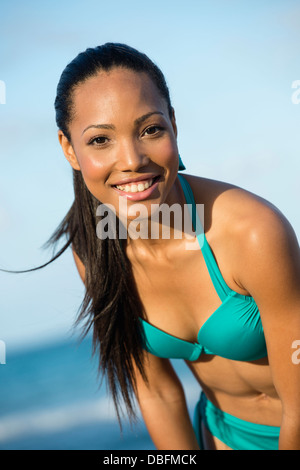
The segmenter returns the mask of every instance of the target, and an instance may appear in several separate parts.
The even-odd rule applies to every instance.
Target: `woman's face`
[[[160,204],[172,200],[173,185],[176,178],[178,167],[177,131],[174,116],[170,119],[167,103],[147,74],[134,72],[123,68],[115,68],[108,72],[102,72],[90,78],[75,89],[73,99],[75,114],[70,126],[71,143],[60,131],[59,138],[65,155],[74,169],[81,171],[84,180],[90,192],[103,204],[112,204],[120,217],[120,200],[123,204],[126,198],[127,208],[136,203],[143,204],[150,216],[151,204]]]

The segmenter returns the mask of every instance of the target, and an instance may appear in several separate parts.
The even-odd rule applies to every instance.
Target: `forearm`
[[[139,403],[143,417],[148,430],[155,447],[159,450],[199,450],[199,446],[196,439],[187,408],[184,396],[171,396],[163,397],[157,396],[146,399]]]
[[[279,446],[279,450],[300,450],[300,419],[290,418],[284,417],[282,423],[280,431]]]

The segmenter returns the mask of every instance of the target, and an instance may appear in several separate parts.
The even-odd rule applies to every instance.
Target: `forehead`
[[[138,113],[140,107],[161,108],[167,109],[167,104],[152,79],[145,72],[136,72],[123,68],[115,68],[107,72],[101,71],[96,75],[89,78],[84,82],[78,85],[74,91],[73,101],[75,116],[75,120],[80,119],[94,112],[113,116],[116,111],[119,113],[130,108],[133,113],[135,109]]]

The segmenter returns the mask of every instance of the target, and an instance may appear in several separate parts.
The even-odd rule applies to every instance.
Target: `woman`
[[[79,318],[88,317],[86,330],[93,326],[94,346],[100,348],[100,369],[107,374],[112,395],[118,408],[120,391],[130,415],[134,415],[132,398],[135,393],[152,440],[158,449],[300,449],[300,367],[292,361],[292,343],[300,337],[300,260],[297,239],[290,225],[279,211],[266,201],[235,186],[190,175],[177,174],[184,168],[178,153],[176,121],[165,80],[159,69],[143,54],[125,45],[111,43],[82,52],[66,67],[59,82],[55,104],[59,141],[65,156],[73,168],[75,199],[70,211],[49,242],[54,242],[66,234],[68,241],[59,254],[71,244],[77,268],[87,289]],[[184,212],[185,204],[205,206],[204,233],[199,228],[201,222],[194,208],[191,213],[197,237],[178,237],[178,228],[173,220],[168,238],[163,236],[163,222],[158,218],[159,236],[151,238],[150,224],[146,225],[157,208],[176,205]],[[169,361],[172,357],[180,357],[186,360],[203,391],[195,411],[194,428],[189,418],[182,386]],[[146,227],[146,236],[121,236],[119,223],[109,233],[117,233],[117,237],[98,235],[99,214],[105,205],[111,209],[128,229],[136,219],[135,204],[142,208],[141,226]]]

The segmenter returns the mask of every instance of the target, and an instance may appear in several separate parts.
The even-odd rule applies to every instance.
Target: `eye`
[[[153,125],[149,127],[143,132],[143,135],[149,136],[153,136],[158,134],[164,129],[161,126]]]
[[[92,145],[101,146],[105,145],[108,141],[108,138],[104,136],[99,136],[92,138],[88,143],[88,145]]]

